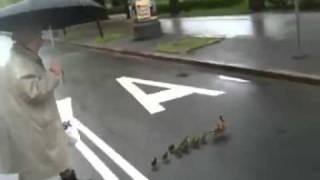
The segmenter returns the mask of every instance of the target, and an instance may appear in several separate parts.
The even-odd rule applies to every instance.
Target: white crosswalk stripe
[[[66,98],[57,102],[57,103],[62,122],[70,121],[72,126],[80,131],[94,144],[99,148],[125,172],[134,180],[150,180],[146,177],[133,166],[111,147],[94,133],[77,119],[74,117],[72,107],[72,98]],[[75,143],[77,148],[90,163],[101,176],[105,180],[119,180],[104,164],[81,140],[79,137],[79,142]],[[71,135],[71,138],[77,137],[78,132],[76,135]],[[69,132],[74,132],[73,130]]]

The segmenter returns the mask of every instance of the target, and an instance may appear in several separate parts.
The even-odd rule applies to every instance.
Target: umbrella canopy
[[[22,0],[22,1],[4,8],[0,9],[0,31],[4,31],[11,32],[21,28],[26,28],[32,26],[37,26],[43,29],[47,29],[50,27],[53,29],[62,29],[69,26],[80,24],[105,18],[107,14],[104,7],[91,0]]]

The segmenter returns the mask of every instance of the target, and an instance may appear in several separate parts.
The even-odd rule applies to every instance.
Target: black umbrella
[[[51,28],[54,29],[63,29],[68,26],[85,23],[93,21],[97,21],[99,27],[100,25],[98,19],[103,19],[107,17],[106,9],[95,2],[91,0],[22,0],[22,1],[4,8],[0,9],[0,31],[14,32],[16,29],[25,28],[31,26],[37,26],[43,29],[43,30]],[[101,27],[98,28],[102,34]]]

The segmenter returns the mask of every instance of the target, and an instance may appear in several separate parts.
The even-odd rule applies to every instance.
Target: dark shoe
[[[61,173],[60,174],[61,180],[79,180],[77,178],[74,170],[67,170]]]

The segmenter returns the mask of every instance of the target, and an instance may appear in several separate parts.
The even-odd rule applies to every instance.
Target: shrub
[[[301,3],[301,8],[306,9],[312,9],[319,8],[320,6],[320,0],[302,0]]]
[[[292,0],[269,0],[268,2],[273,6],[277,8],[284,8],[289,7],[291,1],[292,3]]]
[[[271,5],[271,7],[278,8],[286,9],[287,8],[292,8],[294,5],[294,0],[268,0],[268,1]],[[320,7],[320,0],[300,0],[301,9],[319,9]]]
[[[215,8],[228,7],[237,4],[239,4],[245,0],[186,0],[182,1],[180,0],[179,5],[178,3],[179,10],[184,11],[188,11],[192,9],[206,9]],[[162,3],[157,4],[157,8],[159,13],[161,13],[170,12],[170,8],[169,4],[165,4],[162,0]]]

